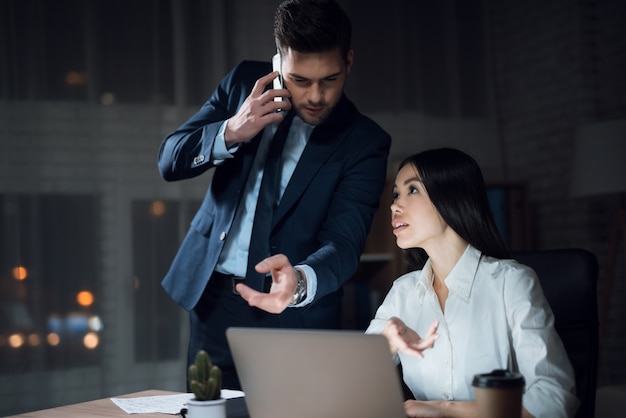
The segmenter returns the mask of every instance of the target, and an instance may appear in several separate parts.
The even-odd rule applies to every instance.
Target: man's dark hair
[[[290,48],[299,52],[311,53],[324,52],[340,47],[342,55],[346,59],[351,46],[351,38],[352,28],[350,19],[343,9],[333,0],[286,0],[278,6],[275,14],[274,27],[274,34],[277,48],[281,51]]]

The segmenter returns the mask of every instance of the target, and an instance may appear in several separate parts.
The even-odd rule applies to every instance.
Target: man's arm
[[[345,156],[347,160],[345,171],[334,188],[332,198],[324,211],[326,216],[318,235],[320,246],[305,259],[297,262],[311,267],[316,273],[318,280],[316,300],[336,291],[353,275],[359,263],[371,225],[374,216],[379,207],[381,196],[386,180],[387,163],[390,141],[388,134],[375,124],[361,124],[352,134],[347,148],[340,151],[349,154]]]
[[[280,313],[289,306],[297,284],[297,278],[292,262],[302,267],[303,273],[312,268],[315,274],[317,287],[306,295],[311,302],[338,290],[345,281],[349,279],[357,267],[364,244],[385,183],[386,163],[389,146],[389,136],[376,126],[378,136],[367,135],[373,125],[364,124],[344,145],[335,155],[336,160],[330,163],[323,175],[318,173],[317,183],[298,184],[295,188],[299,190],[305,186],[312,191],[298,195],[298,214],[291,217],[283,228],[282,249],[284,253],[266,259],[257,266],[257,271],[264,273],[271,272],[275,283],[278,276],[279,285],[273,284],[269,294],[258,293],[242,285],[240,293],[250,304],[273,313]],[[293,252],[293,247],[306,247],[311,253]],[[303,236],[308,237],[306,241],[298,241]],[[340,164],[343,170],[338,172]]]
[[[285,116],[275,111],[279,108],[287,108],[291,105],[272,101],[279,93],[274,90],[265,88],[278,75],[274,72],[257,77],[254,73],[248,74],[245,67],[240,64],[231,71],[222,81],[216,90],[199,111],[176,130],[165,138],[160,147],[158,159],[158,168],[163,178],[168,181],[180,180],[197,176],[213,166],[212,152],[215,140],[224,122],[228,120],[224,134],[226,148],[231,148],[254,137],[268,124],[280,120]],[[246,97],[239,107],[240,101],[232,98]],[[282,96],[288,96],[288,92],[281,91]],[[253,87],[248,85],[253,82]]]

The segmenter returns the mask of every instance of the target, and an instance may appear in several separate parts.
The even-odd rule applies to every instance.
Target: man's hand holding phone
[[[230,148],[240,143],[250,140],[269,124],[282,121],[284,117],[281,111],[290,109],[291,105],[290,101],[285,99],[290,97],[289,91],[282,87],[282,76],[274,71],[256,80],[254,85],[250,94],[243,103],[235,115],[231,117],[228,121],[224,135],[226,146]],[[266,89],[267,85],[272,81],[274,89]],[[277,78],[281,84],[280,89],[276,89]]]

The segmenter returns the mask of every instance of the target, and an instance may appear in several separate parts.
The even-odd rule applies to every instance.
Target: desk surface
[[[105,398],[96,400],[59,407],[30,412],[13,416],[13,418],[52,418],[117,417],[129,417],[129,415],[112,402],[109,398]],[[227,418],[249,418],[244,398],[227,399]],[[176,392],[157,390],[149,390],[140,392],[117,396],[113,397],[126,398],[177,394],[180,392]],[[141,418],[163,418],[169,416],[159,413],[152,414],[142,414],[137,416]]]

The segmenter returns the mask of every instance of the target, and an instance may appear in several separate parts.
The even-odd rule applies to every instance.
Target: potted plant
[[[208,353],[202,349],[196,354],[195,364],[190,365],[188,371],[188,376],[189,386],[196,397],[188,401],[187,406],[187,418],[226,418],[226,399],[221,398],[222,379],[221,375],[221,371],[219,367],[211,363]]]

